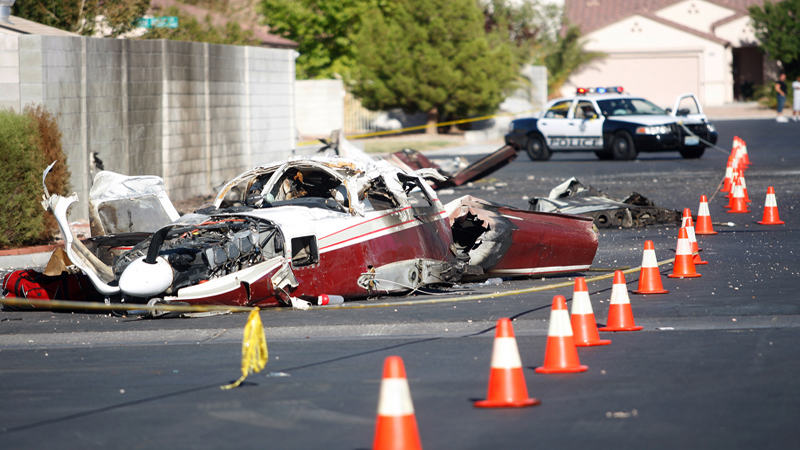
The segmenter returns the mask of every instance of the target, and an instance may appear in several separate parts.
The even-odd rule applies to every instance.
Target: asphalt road
[[[388,354],[404,358],[423,445],[426,449],[541,448],[791,448],[798,443],[800,410],[800,347],[798,237],[800,124],[763,121],[717,122],[722,150],[709,150],[701,160],[683,160],[676,154],[648,154],[633,162],[600,162],[591,154],[556,154],[550,162],[532,162],[524,155],[485,181],[441,195],[443,202],[467,194],[525,208],[529,197],[546,196],[550,189],[571,176],[615,196],[637,191],[664,207],[697,210],[700,194],[712,196],[723,175],[734,132],[747,141],[752,167],[746,172],[751,214],[726,214],[721,194],[709,202],[713,222],[735,222],[730,228],[717,226],[718,236],[698,237],[707,265],[698,267],[701,279],[662,279],[669,295],[630,296],[639,332],[602,334],[612,345],[579,350],[586,374],[542,375],[531,370],[543,363],[550,304],[555,293],[571,298],[570,288],[488,299],[399,306],[391,302],[448,298],[471,292],[500,292],[567,281],[573,278],[505,281],[501,286],[462,286],[446,294],[382,300],[389,306],[372,308],[261,311],[271,357],[266,369],[238,389],[223,391],[217,387],[239,377],[243,314],[196,319],[147,321],[103,315],[44,312],[0,312],[0,448],[304,448],[363,449],[372,445],[382,363]],[[513,317],[529,393],[543,402],[537,407],[511,410],[476,410],[471,402],[486,396],[494,323],[500,317]],[[654,240],[658,260],[672,258],[678,231],[673,226],[647,229],[602,231],[594,267],[639,266],[644,240]],[[604,323],[612,281],[607,279],[588,283],[597,321]],[[759,226],[767,186],[775,186],[783,226]],[[635,289],[637,275],[628,275],[629,290]],[[474,160],[476,147],[460,149]]]

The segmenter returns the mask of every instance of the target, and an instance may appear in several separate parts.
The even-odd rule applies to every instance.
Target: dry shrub
[[[66,155],[63,150],[62,143],[62,134],[57,122],[57,118],[42,105],[29,105],[24,110],[24,114],[33,120],[39,132],[39,147],[45,163],[45,167],[54,161],[58,161],[47,176],[46,183],[49,193],[65,196],[70,194],[70,173]],[[59,230],[53,214],[46,213],[44,219],[44,229],[41,238],[44,242],[50,241]]]
[[[61,142],[61,133],[54,116],[42,106],[26,107],[23,115],[7,110],[0,111],[0,248],[5,248],[41,244],[50,242],[57,231],[57,225],[51,214],[45,212],[40,203],[43,192],[41,181],[42,174],[47,165],[54,160],[60,161],[47,178],[48,190],[52,193],[66,195],[69,189],[69,173]]]

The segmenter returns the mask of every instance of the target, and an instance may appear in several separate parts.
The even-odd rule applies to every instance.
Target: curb
[[[6,256],[17,255],[26,255],[34,253],[52,252],[59,247],[63,248],[65,243],[61,242],[63,243],[36,246],[19,248],[16,249],[0,250],[0,257]]]
[[[47,264],[54,250],[59,247],[63,248],[65,243],[44,245],[5,250],[0,251],[0,271],[5,271],[43,267]]]
[[[7,271],[19,269],[42,268],[47,264],[52,254],[52,251],[46,251],[42,252],[23,254],[0,256],[0,271]]]

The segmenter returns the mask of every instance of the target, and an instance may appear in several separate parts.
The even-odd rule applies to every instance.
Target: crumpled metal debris
[[[634,228],[661,225],[680,224],[682,215],[679,211],[658,207],[650,200],[637,192],[633,192],[623,199],[616,199],[603,193],[592,186],[585,186],[573,177],[553,189],[547,198],[536,197],[529,200],[529,209],[533,211],[548,212],[556,212],[581,215],[592,217],[596,226],[600,228]]]
[[[366,162],[391,165],[411,173],[419,173],[424,170],[438,173],[444,177],[440,180],[433,180],[429,181],[435,190],[463,185],[483,178],[500,169],[516,159],[520,150],[510,145],[506,145],[470,165],[464,157],[447,160],[430,159],[415,149],[405,149],[380,158],[374,159],[345,139],[341,130],[335,130],[331,135],[330,140],[321,140],[326,145],[318,152],[330,156],[344,156]]]

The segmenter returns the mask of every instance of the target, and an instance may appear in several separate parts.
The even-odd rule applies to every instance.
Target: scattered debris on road
[[[553,189],[547,198],[536,197],[529,200],[529,209],[533,211],[550,212],[558,212],[568,214],[577,214],[592,217],[597,228],[634,228],[661,225],[678,225],[681,221],[681,215],[680,211],[658,207],[650,200],[638,193],[633,192],[623,199],[616,199],[603,193],[592,186],[584,186],[577,179],[573,177]]]

